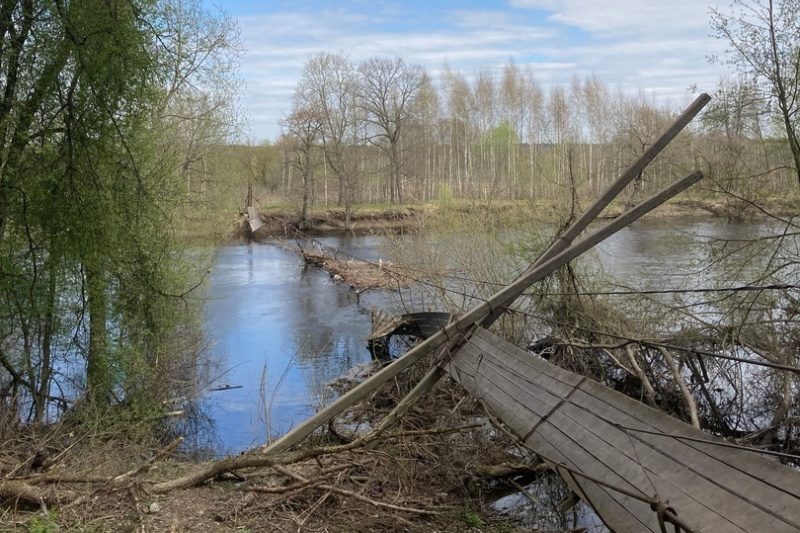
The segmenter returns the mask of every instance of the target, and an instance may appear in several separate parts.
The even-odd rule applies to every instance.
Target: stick
[[[111,485],[120,483],[130,478],[149,470],[155,463],[171,455],[184,440],[184,436],[179,436],[155,454],[151,459],[139,466],[129,471],[119,475],[110,480]]]
[[[674,378],[676,386],[681,393],[683,397],[690,415],[691,423],[695,428],[700,429],[700,425],[697,410],[697,405],[691,393],[685,383],[678,367],[674,359],[668,350],[663,347],[658,347],[658,349],[668,363]]]
[[[413,513],[417,514],[439,516],[440,512],[414,508],[404,507],[375,500],[362,495],[356,492],[340,488],[332,485],[324,484],[319,484],[317,487],[328,491],[359,500],[374,506],[393,510]],[[295,479],[301,483],[310,483],[310,481],[289,469],[284,467],[276,466],[275,469],[286,475]]]
[[[54,506],[72,501],[78,496],[75,492],[67,490],[57,490],[53,489],[45,490],[20,481],[6,480],[0,482],[0,502],[11,500],[37,506],[44,504]]]

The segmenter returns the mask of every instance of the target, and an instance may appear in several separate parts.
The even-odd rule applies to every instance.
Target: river
[[[327,273],[305,265],[289,244],[264,242],[221,246],[211,275],[205,312],[205,328],[214,361],[213,386],[228,385],[242,387],[208,394],[202,408],[213,424],[213,441],[218,453],[240,452],[283,433],[332,397],[325,384],[354,367],[371,360],[364,341],[371,327],[370,308],[398,304],[379,292],[367,292],[358,296],[345,284],[333,282]],[[710,239],[744,239],[763,235],[775,229],[768,223],[728,224],[721,220],[641,220],[604,242],[585,261],[598,273],[622,283],[644,289],[702,287],[711,275],[705,268],[711,254]],[[351,255],[371,260],[386,259],[381,247],[385,237],[370,235],[337,235],[318,239]]]

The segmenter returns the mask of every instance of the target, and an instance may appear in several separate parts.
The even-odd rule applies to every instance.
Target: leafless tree
[[[350,229],[354,182],[358,171],[358,161],[354,150],[358,127],[354,122],[358,116],[355,110],[355,100],[357,77],[352,65],[343,55],[324,52],[312,57],[306,62],[297,97],[308,107],[318,111],[321,123],[321,132],[326,162],[339,180],[339,203],[345,207],[345,225]]]
[[[777,108],[776,112],[785,132],[794,163],[796,177],[800,185],[800,141],[797,130],[800,105],[800,0],[733,0],[731,8],[732,15],[717,9],[711,9],[713,31],[718,38],[727,42],[730,47],[727,54],[729,62],[757,79],[765,96],[774,102]]]
[[[403,156],[401,152],[401,136],[416,98],[423,83],[424,70],[419,65],[409,65],[401,58],[392,59],[377,57],[372,57],[359,65],[360,81],[358,86],[359,102],[366,114],[366,121],[373,127],[376,143],[385,152],[390,166],[390,198],[392,202],[401,202],[403,195]]]
[[[314,150],[317,142],[320,138],[323,124],[318,110],[303,106],[302,102],[296,102],[292,112],[282,123],[284,131],[284,140],[287,144],[291,157],[291,163],[301,174],[303,185],[302,201],[300,223],[301,229],[305,228],[307,221],[308,209],[311,197],[313,184],[313,171],[317,163],[314,156]]]

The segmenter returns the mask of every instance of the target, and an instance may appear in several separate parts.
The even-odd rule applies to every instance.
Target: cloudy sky
[[[214,3],[237,19],[245,51],[240,64],[244,84],[240,103],[250,124],[246,136],[252,140],[273,139],[279,134],[278,120],[288,112],[291,93],[301,73],[304,61],[318,51],[342,52],[354,62],[376,55],[397,56],[422,65],[435,77],[445,64],[469,74],[480,68],[500,68],[509,61],[531,66],[539,82],[545,86],[569,81],[574,75],[583,76],[595,73],[608,84],[632,92],[643,90],[657,99],[679,106],[690,100],[689,86],[710,92],[727,67],[708,63],[707,56],[721,52],[723,44],[710,36],[708,9],[718,3],[699,0],[471,0],[467,1],[433,0],[332,0],[218,1]]]

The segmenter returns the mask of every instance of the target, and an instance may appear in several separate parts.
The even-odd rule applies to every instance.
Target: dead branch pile
[[[104,464],[105,452],[66,444],[66,450],[50,450],[54,460],[46,467],[32,465],[30,454],[20,450],[0,457],[0,510],[0,526],[13,518],[24,530],[42,510],[57,509],[62,526],[115,517],[115,524],[104,523],[99,529],[131,523],[147,525],[147,530],[217,530],[271,524],[266,530],[316,529],[321,523],[332,530],[464,530],[464,508],[486,510],[488,490],[526,476],[540,475],[535,459],[515,447],[508,436],[495,430],[482,415],[480,404],[445,385],[435,390],[426,406],[411,409],[400,424],[385,431],[358,431],[357,427],[373,427],[409,389],[411,376],[405,375],[380,389],[367,401],[353,407],[339,423],[315,433],[305,446],[278,454],[265,454],[260,450],[203,464],[168,461],[182,443],[180,438],[133,464],[120,469],[119,448],[115,464]]]
[[[336,249],[312,239],[304,239],[298,238],[297,243],[298,248],[306,263],[317,266],[329,273],[334,280],[348,284],[353,288],[359,290],[382,289],[397,289],[406,287],[410,278],[390,263],[381,260],[373,262],[350,257]]]

